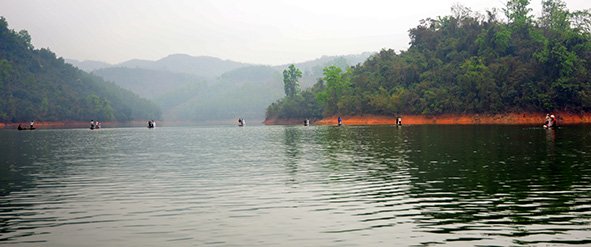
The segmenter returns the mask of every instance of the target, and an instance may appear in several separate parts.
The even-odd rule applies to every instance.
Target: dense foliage
[[[49,121],[98,119],[100,121],[108,121],[117,120],[122,121],[138,119],[158,119],[160,115],[159,109],[152,103],[136,95],[100,78],[82,71],[64,62],[63,58],[56,58],[56,55],[47,49],[34,49],[29,34],[25,31],[16,32],[9,29],[7,21],[0,17],[0,122],[16,122],[36,120]]]
[[[269,106],[267,110],[267,118],[302,118],[317,117],[317,109],[321,109],[323,116],[342,114],[354,115],[371,114],[422,114],[528,112],[566,111],[577,112],[591,111],[591,14],[587,11],[569,11],[562,0],[543,0],[543,14],[537,19],[532,18],[529,0],[510,0],[503,11],[507,18],[504,22],[498,18],[496,9],[482,15],[462,6],[453,6],[453,15],[424,20],[409,32],[411,40],[409,50],[398,53],[392,50],[383,50],[371,57],[362,64],[343,71],[335,67],[325,68],[323,77],[316,86],[301,93],[300,99],[305,97],[307,101],[297,102],[287,97]]]

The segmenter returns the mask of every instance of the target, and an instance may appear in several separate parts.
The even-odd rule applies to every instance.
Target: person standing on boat
[[[402,118],[401,117],[397,117],[396,121],[396,125],[398,126],[402,126]]]
[[[91,120],[90,123],[90,128],[91,130],[95,129],[95,124],[94,120]]]
[[[341,126],[342,124],[342,119],[339,115],[338,120],[338,126]]]
[[[34,121],[33,119],[30,123],[30,129],[34,129]]]

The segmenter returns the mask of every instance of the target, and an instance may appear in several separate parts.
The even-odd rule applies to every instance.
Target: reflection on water
[[[591,129],[586,126],[569,126],[554,130],[517,126],[461,126],[345,127],[261,126],[244,128],[218,127],[185,128],[76,130],[0,131],[0,245],[37,246],[168,246],[173,245],[268,246],[397,246],[442,244],[455,245],[530,245],[591,244],[591,154]]]

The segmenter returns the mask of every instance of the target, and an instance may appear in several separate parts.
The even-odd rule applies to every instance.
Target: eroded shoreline
[[[401,115],[403,125],[477,125],[481,124],[490,125],[498,124],[503,125],[543,125],[546,113],[509,113],[507,114],[454,114],[432,115]],[[345,125],[394,125],[397,116],[368,115],[362,116],[341,116]],[[560,113],[550,113],[556,116],[558,123],[562,125],[583,124],[591,124],[591,113]],[[304,119],[267,119],[263,124],[270,125],[289,125],[302,124]],[[336,125],[338,116],[332,116],[311,122],[316,125]]]

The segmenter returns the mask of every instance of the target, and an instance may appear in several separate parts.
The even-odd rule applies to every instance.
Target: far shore
[[[402,125],[540,125],[544,124],[546,113],[509,113],[505,114],[453,114],[431,115],[405,115],[391,116],[375,115],[353,116],[341,116],[344,125],[394,125],[397,116],[402,117]],[[550,113],[556,116],[559,125],[591,124],[591,113],[573,113],[559,112],[557,113]],[[296,125],[303,124],[304,119],[268,119],[263,122],[267,125]],[[336,125],[339,116],[332,116],[311,122],[316,125]]]
[[[34,121],[34,127],[38,129],[45,129],[74,128],[90,128],[90,121]],[[104,128],[115,127],[140,127],[147,126],[147,121],[141,121],[133,121],[111,122],[101,122],[101,126]],[[0,123],[0,129],[8,129],[17,128],[19,124],[24,128],[29,128],[30,122],[18,122],[16,123]]]
[[[226,120],[198,121],[170,121],[156,120],[156,127],[184,126],[219,125],[238,125],[237,120],[231,119]],[[90,128],[90,121],[35,121],[34,127],[38,129],[57,129],[64,128],[62,129],[75,128]],[[111,121],[101,122],[101,127],[104,128],[137,127],[147,127],[147,120],[136,120],[132,121]],[[20,123],[23,128],[29,128],[30,122],[4,123],[0,122],[0,129],[16,129]],[[253,119],[248,122],[249,125],[261,125],[262,120],[258,119]]]
[[[402,117],[402,125],[543,125],[546,113],[508,113],[506,114],[454,114],[432,115],[399,115],[395,116],[375,115],[351,116],[341,116],[344,125],[394,125],[397,117]],[[559,112],[557,113],[550,113],[556,116],[559,125],[591,124],[591,113],[573,113]],[[39,129],[48,128],[90,128],[90,122],[82,121],[35,121],[34,127]],[[226,121],[206,122],[174,121],[156,121],[158,126],[186,126],[207,124],[224,125],[231,125],[235,124],[233,120]],[[101,122],[102,128],[125,127],[147,127],[147,120],[137,120],[135,121],[107,122]],[[303,125],[305,119],[266,119],[262,124],[269,125]],[[337,125],[337,120],[339,116],[333,116],[320,119],[310,119],[313,125]],[[29,122],[11,123],[0,123],[0,129],[16,129],[20,123],[22,127],[29,128]],[[260,122],[254,120],[250,122],[255,125]]]

